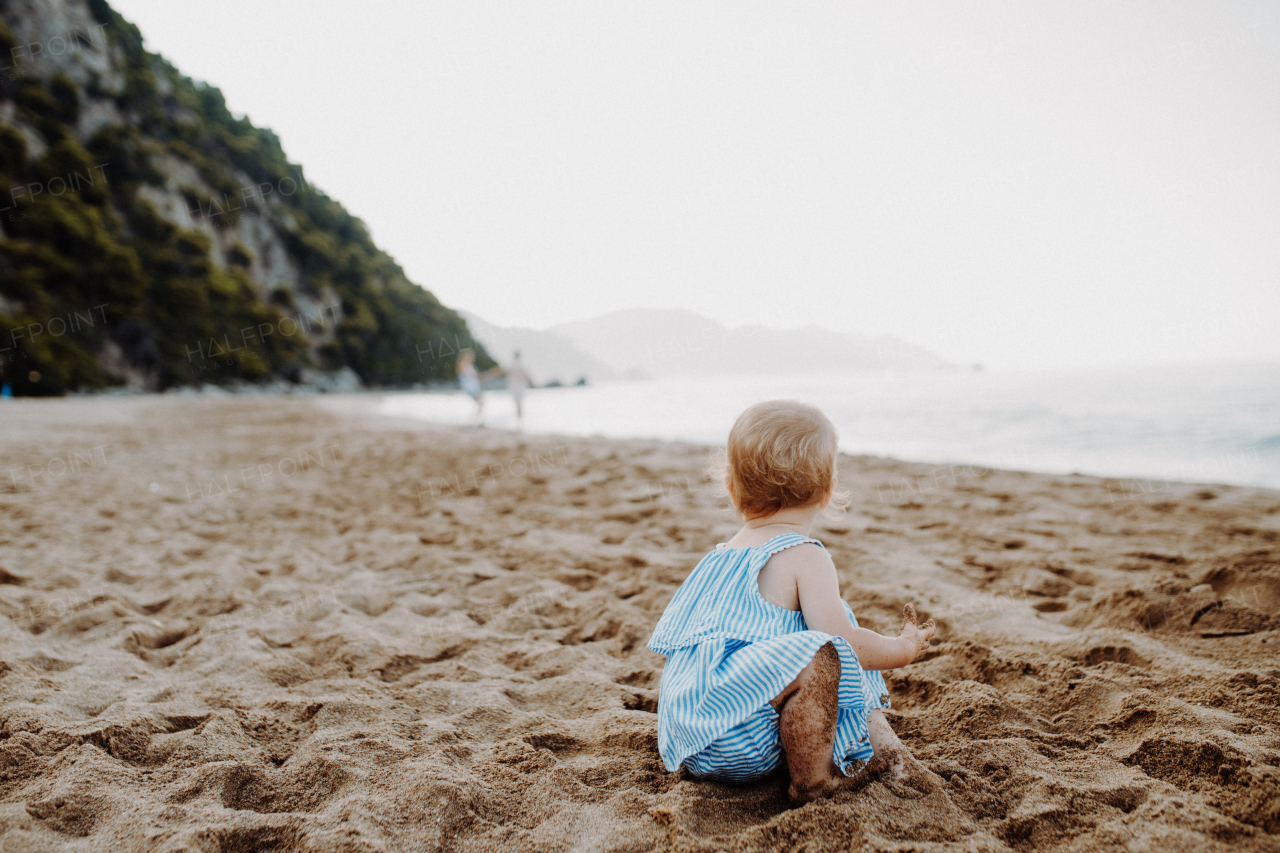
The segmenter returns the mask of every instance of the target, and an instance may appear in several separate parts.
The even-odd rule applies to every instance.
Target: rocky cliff
[[[185,77],[164,59],[145,50],[140,33],[102,0],[0,0],[0,371],[17,394],[44,395],[123,384],[155,390],[186,384],[315,380],[326,375],[355,375],[367,385],[391,386],[452,378],[455,346],[472,344],[464,320],[406,277],[400,267],[373,243],[362,222],[308,182],[300,166],[288,162],[274,133],[230,114],[220,90]],[[479,367],[494,363],[478,344]]]

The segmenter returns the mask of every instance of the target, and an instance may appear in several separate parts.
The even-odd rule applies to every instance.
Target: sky
[[[367,223],[377,243],[444,303],[501,324],[540,328],[628,307],[687,308],[733,326],[754,323],[786,328],[815,323],[836,330],[905,338],[954,361],[1004,369],[1280,360],[1280,2],[878,3],[852,2],[486,2],[235,0],[201,4],[158,0],[110,0],[159,52],[186,74],[221,87],[231,110],[275,131],[309,179]]]

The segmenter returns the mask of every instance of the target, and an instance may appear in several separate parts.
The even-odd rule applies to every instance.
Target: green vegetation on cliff
[[[0,126],[0,369],[18,395],[47,395],[119,384],[124,370],[146,377],[154,389],[204,382],[254,382],[276,377],[296,379],[304,369],[331,371],[348,366],[368,385],[390,386],[453,378],[453,358],[439,356],[460,344],[474,346],[481,369],[494,364],[457,314],[406,278],[400,267],[374,244],[362,222],[304,180],[301,168],[288,162],[274,133],[231,115],[219,90],[184,77],[165,60],[144,50],[140,32],[101,0],[88,0],[100,51],[109,43],[124,82],[107,89],[95,73],[73,75],[19,62],[0,75],[0,111],[10,102],[15,121]],[[238,243],[219,252],[210,236],[248,217],[266,225],[268,241],[280,245],[294,273],[286,284],[269,285],[252,250]],[[85,139],[76,135],[85,109],[109,105],[122,120],[102,123]],[[21,53],[4,0],[0,0],[0,58]],[[183,227],[161,208],[166,198],[179,200],[195,227]],[[175,183],[178,172],[199,175],[198,185]]]

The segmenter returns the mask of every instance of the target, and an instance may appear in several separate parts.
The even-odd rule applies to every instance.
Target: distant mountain
[[[414,282],[374,242],[361,221],[307,181],[301,167],[288,161],[275,133],[231,114],[218,88],[186,77],[163,58],[146,50],[140,32],[102,0],[0,0],[0,361],[0,375],[18,395],[49,395],[119,384],[158,390],[182,384],[303,381],[329,373],[372,385],[394,386],[454,378],[455,359],[439,353],[469,339],[463,319]],[[494,364],[481,346],[476,361],[482,369]]]
[[[617,372],[584,351],[568,339],[553,332],[519,327],[503,327],[492,324],[473,314],[460,311],[475,340],[479,341],[488,352],[504,365],[510,363],[514,350],[521,352],[521,361],[535,383],[541,385],[556,379],[564,384],[572,384],[585,376],[589,381],[618,378]]]
[[[949,363],[924,348],[890,336],[874,337],[836,332],[814,325],[788,331],[760,326],[727,327],[717,321],[686,310],[636,309],[619,310],[593,319],[556,325],[546,331],[567,340],[620,375],[669,376],[754,374],[789,374],[813,372],[855,372],[871,370],[926,370],[950,367]]]

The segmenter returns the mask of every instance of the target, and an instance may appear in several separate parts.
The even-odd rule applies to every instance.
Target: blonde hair
[[[817,407],[794,400],[773,400],[752,405],[739,416],[730,431],[726,448],[713,465],[713,474],[728,481],[734,506],[748,519],[769,515],[787,508],[827,504],[838,511],[848,505],[848,493],[836,491],[836,457],[838,450],[838,434],[833,424]]]

